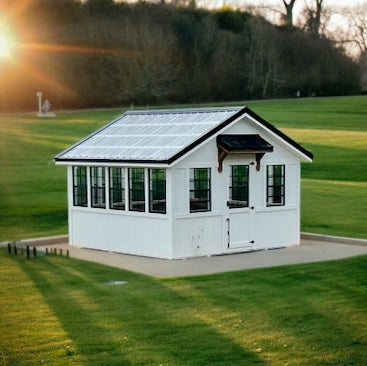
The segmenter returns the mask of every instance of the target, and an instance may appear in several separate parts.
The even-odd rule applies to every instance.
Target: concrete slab
[[[74,247],[67,244],[60,244],[51,246],[64,249],[64,253],[68,249],[71,257],[99,263],[114,267],[120,268],[154,277],[173,277],[192,276],[248,269],[269,267],[301,263],[307,263],[339,259],[367,254],[367,246],[355,245],[303,239],[300,245],[278,249],[218,256],[191,258],[183,260],[170,260],[150,258]]]

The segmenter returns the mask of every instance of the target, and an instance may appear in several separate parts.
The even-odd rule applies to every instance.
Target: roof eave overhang
[[[242,118],[246,112],[247,107],[243,107],[243,108],[211,130],[189,145],[167,160],[168,164],[172,165],[176,164],[190,153],[191,154],[194,150],[198,148],[204,143],[211,137],[215,136],[223,130],[227,126],[233,123]]]
[[[74,165],[94,165],[98,164],[106,166],[122,166],[120,165],[129,166],[135,166],[140,165],[147,166],[151,166],[168,167],[169,165],[166,159],[161,161],[157,160],[128,160],[94,159],[59,159],[55,158],[54,160],[56,165],[61,165],[65,166]]]
[[[217,135],[226,127],[247,116],[253,122],[269,132],[273,136],[284,143],[285,145],[299,157],[301,161],[309,162],[313,162],[313,154],[286,135],[271,124],[263,119],[247,107],[243,107],[243,108],[196,140],[172,156],[164,160],[129,160],[107,159],[72,159],[62,158],[63,155],[89,138],[99,131],[101,131],[123,116],[119,117],[93,134],[87,137],[73,146],[57,155],[54,159],[57,165],[71,165],[76,163],[82,165],[100,164],[109,165],[119,165],[123,164],[128,165],[147,165],[168,166],[172,166],[176,164],[188,155],[198,148],[210,138]],[[251,151],[251,153],[256,153],[255,151]]]
[[[202,145],[209,138],[218,135],[224,129],[230,125],[247,116],[251,120],[258,125],[267,131],[279,141],[283,142],[292,152],[298,156],[301,161],[306,162],[313,162],[313,154],[278,129],[270,123],[266,121],[250,109],[248,107],[244,107],[231,117],[203,136],[169,159],[167,161],[169,165],[174,165],[176,164]],[[256,153],[254,150],[250,153]]]
[[[263,119],[250,109],[246,107],[246,113],[247,117],[255,123],[261,126],[266,129],[269,133],[275,137],[280,141],[281,141],[300,158],[301,161],[306,162],[313,162],[313,154],[308,150],[303,147],[291,138],[271,124]]]

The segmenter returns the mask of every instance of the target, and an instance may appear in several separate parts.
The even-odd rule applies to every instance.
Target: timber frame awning
[[[273,152],[273,146],[265,140],[258,134],[240,134],[236,135],[232,134],[223,134],[217,136],[218,158],[218,172],[222,172],[223,164],[223,160],[230,154],[255,154],[256,162],[256,170],[260,171],[260,162],[265,153],[269,152]]]

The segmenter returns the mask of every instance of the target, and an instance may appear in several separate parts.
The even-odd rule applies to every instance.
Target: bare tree
[[[274,90],[282,84],[280,69],[281,50],[278,46],[276,30],[273,28],[261,18],[255,18],[253,24],[253,32],[249,52],[250,59],[249,76],[249,84],[248,86],[250,94],[258,93],[264,98],[268,96],[270,87]]]
[[[339,40],[345,44],[349,45],[351,53],[358,57],[367,57],[367,4],[363,4],[352,8],[346,8],[342,9],[342,13],[347,22],[347,25],[345,29],[339,29]]]
[[[283,5],[273,6],[266,2],[255,5],[246,5],[245,9],[256,16],[261,16],[269,21],[273,23],[280,22],[286,26],[292,28],[294,24],[293,10],[296,0],[289,0],[289,3],[285,0],[281,0]]]
[[[293,8],[296,0],[291,0],[288,2],[287,2],[284,0],[281,1],[283,2],[285,9],[286,13],[284,15],[284,24],[289,27],[293,27]]]
[[[314,6],[312,7],[307,6],[306,2],[306,7],[304,11],[306,19],[305,28],[308,33],[314,36],[319,36],[321,32],[321,22],[323,10],[323,0],[314,0]]]
[[[339,27],[335,29],[333,33],[328,36],[343,47],[348,55],[358,62],[359,67],[361,87],[363,91],[367,91],[367,4],[341,8],[340,7],[338,15],[342,20]]]
[[[151,19],[147,16],[140,19],[135,20],[134,24],[128,19],[124,22],[121,34],[124,36],[124,41],[129,52],[128,56],[121,59],[120,69],[122,79],[124,84],[124,94],[132,100],[136,99],[144,102],[151,101],[158,101],[166,97],[176,76],[177,68],[179,67],[176,56],[175,41],[173,34],[167,28],[162,25],[158,25]]]

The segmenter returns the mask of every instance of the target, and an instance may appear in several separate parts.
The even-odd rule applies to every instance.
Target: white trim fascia
[[[149,168],[144,168],[144,186],[145,204],[145,213],[151,213],[149,212],[150,208],[150,197],[149,186],[150,182],[149,181],[150,179]]]

